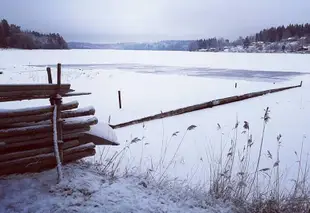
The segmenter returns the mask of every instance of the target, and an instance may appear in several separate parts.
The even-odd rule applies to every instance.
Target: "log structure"
[[[60,174],[61,165],[67,163],[78,160],[82,158],[92,156],[96,154],[95,145],[118,145],[117,141],[109,138],[99,137],[90,131],[93,125],[97,125],[98,120],[95,116],[95,109],[92,107],[78,108],[79,104],[77,101],[63,103],[61,98],[66,97],[85,95],[89,95],[91,93],[74,93],[70,84],[61,84],[61,64],[57,65],[57,83],[53,85],[52,80],[51,69],[47,67],[48,84],[34,84],[0,85],[0,102],[39,99],[50,99],[50,105],[19,109],[0,109],[0,176],[18,173],[38,172],[57,167],[58,175]],[[57,162],[57,154],[58,156],[61,162]],[[58,180],[61,180],[60,175]],[[56,144],[54,143],[56,138]]]

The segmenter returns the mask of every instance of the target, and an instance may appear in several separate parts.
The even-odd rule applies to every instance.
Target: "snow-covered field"
[[[254,142],[252,153],[252,160],[257,154],[262,130],[264,109],[269,106],[271,119],[266,128],[265,139],[263,150],[262,168],[271,167],[275,161],[267,158],[267,149],[274,155],[277,148],[276,136],[282,134],[282,144],[280,154],[280,167],[286,174],[282,181],[286,183],[296,173],[297,163],[297,157],[295,151],[299,154],[302,141],[304,140],[303,158],[307,158],[310,147],[309,137],[310,133],[309,125],[310,119],[310,97],[309,93],[310,85],[310,55],[284,54],[243,54],[221,53],[167,52],[88,50],[39,51],[1,50],[0,55],[0,70],[4,72],[0,77],[0,83],[43,83],[47,82],[45,66],[63,63],[63,81],[71,83],[74,90],[85,92],[90,91],[93,95],[75,98],[67,98],[66,101],[78,99],[81,106],[93,105],[96,110],[96,115],[100,121],[115,124],[185,106],[196,104],[223,97],[291,85],[296,85],[303,81],[303,87],[231,104],[222,106],[115,130],[121,146],[108,148],[110,153],[121,150],[136,137],[142,140],[131,145],[120,167],[138,167],[142,170],[152,168],[165,154],[165,166],[173,158],[173,163],[167,171],[171,178],[176,177],[187,180],[191,183],[208,183],[210,175],[210,166],[215,163],[213,157],[219,155],[221,138],[226,152],[235,133],[234,127],[237,119],[240,123],[238,130],[238,149],[242,150],[246,142],[246,136],[242,134],[244,121],[248,121]],[[31,101],[1,104],[0,108],[16,108],[44,103],[48,104],[47,100]],[[117,90],[122,90],[123,109],[118,109]],[[190,125],[197,125],[194,130],[185,132]],[[100,156],[103,148],[98,148],[96,159]],[[176,131],[180,132],[177,136],[171,137]],[[182,140],[181,146],[176,153],[177,148]],[[222,130],[217,130],[219,124]],[[237,82],[239,87],[234,88]],[[168,147],[165,153],[164,147]]]

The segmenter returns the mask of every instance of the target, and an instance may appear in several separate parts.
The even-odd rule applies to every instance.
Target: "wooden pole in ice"
[[[118,95],[119,105],[120,110],[122,107],[121,95],[121,91],[118,91]]]

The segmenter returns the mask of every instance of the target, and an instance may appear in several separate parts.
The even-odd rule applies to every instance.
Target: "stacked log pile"
[[[95,145],[118,145],[114,142],[103,138],[89,137],[88,131],[90,130],[92,125],[96,125],[98,121],[94,115],[96,110],[92,107],[78,108],[79,103],[76,101],[62,104],[61,97],[80,95],[86,95],[90,93],[73,93],[69,84],[59,84],[55,85],[54,84],[38,85],[0,85],[0,102],[21,100],[49,98],[52,105],[20,109],[8,110],[0,109],[0,176],[16,173],[38,172],[52,168],[59,164],[57,161],[58,154],[62,164],[70,162],[86,157],[95,155]]]

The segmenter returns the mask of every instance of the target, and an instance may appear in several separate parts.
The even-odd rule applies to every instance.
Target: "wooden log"
[[[53,95],[57,92],[58,92],[57,90],[37,90],[29,91],[25,90],[27,91],[12,91],[0,92],[0,97],[7,98],[19,97],[30,96],[49,96]],[[59,89],[59,94],[65,94],[69,92],[69,90],[60,90]]]
[[[299,85],[295,86],[294,86],[279,88],[266,90],[257,92],[249,93],[238,96],[233,96],[226,98],[218,99],[207,102],[204,103],[178,109],[165,112],[146,117],[115,125],[110,125],[113,129],[120,128],[145,122],[162,118],[174,116],[191,112],[208,108],[212,108],[212,107],[226,104],[244,100],[251,98],[262,96],[267,94],[274,93],[282,91],[299,87],[302,87]]]
[[[47,138],[52,139],[52,132],[46,132],[48,133],[43,133],[33,134],[18,136],[14,136],[1,139],[0,138],[0,142],[4,142],[5,144],[9,144],[21,142],[35,141],[37,139],[43,139]],[[90,130],[90,128],[88,125],[87,127],[70,130],[64,131],[64,139],[70,139],[76,137],[77,137],[77,133],[81,133],[86,132]]]
[[[41,133],[48,132],[52,132],[52,124],[43,124],[39,125],[29,126],[17,128],[4,129],[0,129],[0,140],[4,139],[3,138],[20,135],[31,134]],[[63,129],[66,130],[70,130],[78,128],[82,128],[97,124],[98,122],[97,118],[96,117],[92,117],[87,119],[81,120],[83,119],[69,120],[65,120],[63,123]]]
[[[9,97],[0,97],[0,102],[6,102],[19,101],[26,100],[43,99],[49,99],[50,97],[50,95],[20,95],[20,96],[13,97],[15,96]],[[68,93],[62,94],[63,97],[67,97],[80,96],[89,95],[92,93],[77,93],[72,92]]]
[[[59,87],[58,85],[59,84],[0,84],[0,92],[15,91],[27,91],[44,90],[48,90],[57,91]],[[60,86],[61,88],[61,90],[67,91],[70,89],[71,85],[69,84],[63,84]]]
[[[15,161],[5,162],[8,164],[1,168],[2,166],[0,163],[0,176],[12,174],[19,174],[28,173],[33,172],[31,173],[39,172],[50,169],[55,168],[56,164],[56,160],[54,156],[54,154],[45,154],[37,156],[21,159],[19,161]],[[92,149],[81,152],[71,153],[67,155],[64,155],[64,162],[65,164],[87,157],[95,155],[96,152],[95,149]]]
[[[0,118],[0,126],[4,129],[11,128],[15,128],[28,126],[32,126],[40,124],[50,124],[50,122],[43,123],[42,121],[47,121],[51,120],[52,116],[52,113],[44,113],[46,114],[42,114],[30,116],[24,116],[9,118]],[[76,109],[78,110],[66,111],[62,111],[61,114],[61,118],[72,118],[76,117],[94,115],[96,110],[92,107],[85,107],[87,108]],[[40,123],[37,122],[42,122]]]
[[[116,146],[120,144],[115,142],[114,142],[101,137],[99,137],[95,135],[88,132],[86,132],[86,133],[80,136],[79,139],[80,143],[85,143],[92,142],[96,145],[111,145]]]
[[[44,160],[52,158],[55,162],[56,164],[55,154],[52,152],[49,153],[41,154],[29,157],[14,159],[16,160],[12,160],[0,162],[0,172],[1,174],[1,170],[6,168],[8,167],[17,166],[21,164],[26,165],[36,161]],[[64,152],[64,157],[71,155],[75,153],[79,153],[90,150],[93,150],[95,146],[93,143],[88,143],[90,144],[86,144],[71,148],[67,149],[65,153]]]
[[[93,143],[86,143],[88,144],[83,144],[78,146],[67,149],[64,152],[64,154],[67,155],[71,153],[80,152],[91,149],[94,149],[95,148],[95,144]]]
[[[61,96],[65,97],[69,97],[78,96],[91,95],[91,93],[89,92],[79,92],[81,93],[73,92],[69,92],[71,93],[66,93]]]
[[[23,143],[11,144],[0,146],[0,154],[5,154],[22,151],[38,149],[39,148],[44,148],[52,146],[52,139],[49,140],[39,141],[40,140],[24,142]],[[77,140],[78,142],[78,138],[84,133],[80,133],[75,135],[77,136],[73,138],[63,139],[65,144],[69,141],[73,140]],[[79,144],[81,144],[80,141]]]
[[[65,164],[71,162],[87,157],[94,156],[96,154],[96,150],[94,149],[89,149],[91,150],[87,150],[82,152],[70,153],[69,155],[65,155],[64,160],[64,162]]]
[[[48,112],[52,113],[53,111],[53,106],[49,106],[51,105],[47,106],[37,107],[18,109],[10,110],[0,110],[0,118],[9,118],[23,116],[27,116],[36,115],[44,113],[48,113]],[[61,109],[62,111],[67,110],[71,110],[77,108],[79,104],[77,101],[73,101],[61,105]]]
[[[6,170],[4,169],[16,166],[23,164],[23,165],[27,165],[37,161],[48,159],[54,159],[54,153],[50,153],[46,154],[43,154],[30,157],[25,158],[21,158],[9,161],[3,162],[0,163],[0,173],[1,171],[2,170]]]
[[[16,159],[29,157],[38,155],[43,154],[53,153],[53,148],[51,143],[50,146],[45,148],[39,148],[30,150],[14,152],[12,153],[8,153],[0,155],[0,163],[6,161],[14,160]],[[65,142],[63,147],[66,151],[66,149],[70,149],[70,148],[79,146],[79,141],[77,140],[73,140],[71,141],[67,141],[66,144]]]
[[[75,139],[76,140],[65,141],[63,147],[64,150],[74,147],[79,146],[77,145],[81,145],[80,144],[79,140]]]
[[[85,126],[87,127],[73,129],[71,130],[64,130],[64,136],[63,136],[65,140],[68,139],[77,138],[84,134],[86,132],[90,130],[90,126]]]
[[[94,115],[95,113],[95,109],[92,107],[85,107],[87,108],[76,109],[78,110],[66,111],[62,111],[61,113],[61,117],[64,118],[68,118],[84,116]]]
[[[26,141],[15,143],[6,144],[5,142],[1,142],[2,145],[0,147],[0,154],[4,154],[9,153],[22,151],[35,149],[40,148],[48,147],[52,145],[54,143],[52,142],[53,138],[51,137],[49,138],[45,138],[33,140]],[[63,139],[65,145],[67,142],[68,141],[77,140],[85,134],[85,132],[75,132],[77,133],[64,134]],[[81,144],[86,143],[84,142],[78,142]]]
[[[31,126],[16,128],[4,129],[0,129],[0,139],[2,139],[7,137],[20,135],[29,134],[33,134],[45,132],[52,132],[52,125],[48,124],[46,125],[41,125]]]
[[[66,130],[70,130],[74,129],[83,128],[89,126],[94,125],[98,123],[98,119],[97,118],[93,116],[89,116],[89,118],[78,118],[68,119],[64,121],[64,124],[63,129]]]
[[[47,113],[41,114],[29,116],[24,116],[8,118],[0,118],[0,125],[3,129],[4,128],[10,127],[10,124],[17,124],[15,127],[23,125],[23,123],[32,122],[37,122],[49,120],[52,118],[52,113]]]

